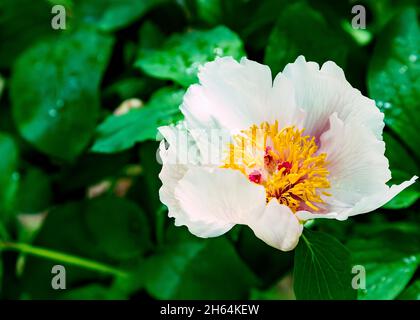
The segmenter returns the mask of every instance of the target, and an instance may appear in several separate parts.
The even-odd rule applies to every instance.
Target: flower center
[[[222,167],[241,171],[252,182],[264,186],[266,191],[266,198],[267,202],[276,197],[279,202],[291,208],[293,212],[300,210],[319,210],[319,205],[325,203],[320,195],[331,196],[324,190],[331,186],[327,178],[329,172],[326,168],[326,153],[317,154],[318,147],[313,137],[303,135],[303,131],[291,126],[279,130],[277,121],[271,125],[264,121],[260,126],[254,125],[238,134],[233,136],[233,142],[229,144],[229,151]]]

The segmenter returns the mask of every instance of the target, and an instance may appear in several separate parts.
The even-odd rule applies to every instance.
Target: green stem
[[[40,257],[47,259],[69,264],[95,271],[111,274],[117,276],[123,277],[127,276],[127,273],[117,269],[95,261],[64,253],[48,249],[32,246],[28,244],[22,243],[18,243],[4,242],[0,241],[0,250],[12,250]]]

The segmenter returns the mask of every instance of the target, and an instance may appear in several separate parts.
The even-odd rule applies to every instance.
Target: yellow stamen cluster
[[[238,170],[247,176],[250,181],[263,185],[266,191],[267,202],[276,197],[279,202],[291,208],[293,212],[300,210],[319,210],[319,204],[325,203],[320,195],[330,196],[324,191],[331,186],[327,178],[329,173],[326,167],[326,153],[316,154],[318,147],[313,137],[303,135],[304,129],[300,130],[293,126],[287,127],[279,130],[277,122],[270,125],[266,121],[259,126],[254,125],[233,137],[233,142],[229,146],[229,151],[222,167]]]

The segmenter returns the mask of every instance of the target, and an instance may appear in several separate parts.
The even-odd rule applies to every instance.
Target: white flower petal
[[[248,224],[254,232],[256,236],[271,246],[283,251],[289,251],[295,248],[299,240],[299,238],[303,230],[303,226],[289,207],[281,204],[276,199],[272,199],[268,204],[263,212],[259,217],[251,219]]]
[[[201,163],[200,154],[196,142],[187,129],[184,122],[182,122],[177,125],[163,126],[158,128],[159,133],[163,136],[164,140],[161,141],[159,148],[159,156],[164,164],[172,164],[195,165]],[[168,144],[168,148],[166,148],[166,144]]]
[[[330,129],[321,136],[321,146],[320,153],[325,152],[327,155],[327,159],[331,188],[326,190],[332,196],[323,198],[327,204],[323,213],[314,213],[303,211],[297,214],[300,219],[305,220],[317,218],[331,218],[344,220],[351,216],[372,211],[382,206],[415,181],[417,177],[398,185],[389,187],[385,184],[391,177],[391,173],[388,167],[388,159],[384,156],[385,146],[383,141],[377,140],[369,129],[364,126],[351,123],[345,123],[334,114],[330,118]]]
[[[200,167],[196,167],[188,170],[184,177],[180,180],[175,189],[175,198],[179,201],[180,212],[169,212],[170,216],[175,216],[177,225],[186,225],[190,232],[200,237],[213,237],[218,236],[228,231],[236,224],[244,224],[251,216],[260,216],[265,206],[265,191],[263,187],[249,182],[243,174],[238,171],[218,168],[214,169]]]
[[[200,164],[199,153],[194,141],[189,135],[183,123],[177,126],[168,126],[160,127],[159,131],[165,139],[160,142],[159,150],[159,154],[163,163],[159,177],[162,182],[162,186],[159,191],[160,199],[168,208],[170,212],[179,212],[180,210],[178,202],[175,198],[174,194],[176,185],[178,184],[179,180],[183,178],[189,167]],[[167,143],[169,147],[165,147]]]
[[[296,106],[295,95],[295,90],[292,81],[280,73],[275,78],[273,84],[273,88],[270,95],[269,102],[270,107],[269,112],[265,117],[267,122],[272,123],[278,121],[280,129],[287,126],[295,125],[302,130],[304,123],[305,112]]]
[[[195,167],[190,169],[176,186],[175,197],[178,201],[181,211],[170,215],[176,217],[176,225],[186,225],[190,232],[200,237],[214,237],[223,234],[231,229],[236,224],[242,224],[249,225],[256,235],[268,244],[278,249],[285,251],[291,250],[296,246],[303,229],[302,225],[290,209],[286,206],[279,204],[277,200],[273,200],[266,206],[265,191],[263,187],[249,182],[243,174],[236,170],[224,169],[212,169]]]
[[[346,122],[352,122],[359,123],[369,128],[373,133],[377,139],[382,139],[382,131],[384,126],[383,119],[383,115],[376,106],[374,101],[362,95],[359,90],[352,87],[347,81],[341,68],[331,61],[326,62],[320,70],[315,62],[306,62],[304,56],[299,56],[295,62],[287,65],[282,74],[294,83],[296,104],[306,112],[306,117],[304,125],[306,134],[312,135],[318,138],[328,127],[328,120],[331,114],[336,112],[339,118]]]
[[[373,211],[383,206],[393,198],[399,193],[414,183],[418,178],[417,176],[413,176],[409,181],[406,181],[398,185],[393,185],[390,187],[386,187],[386,190],[371,195],[363,198],[359,201],[352,207],[341,211],[335,212],[331,212],[327,214],[314,214],[306,211],[302,211],[297,213],[298,218],[302,220],[306,220],[318,218],[328,218],[332,219],[345,220],[349,217]]]
[[[185,96],[181,109],[189,126],[193,128],[209,128],[214,126],[232,131],[239,131],[247,128],[254,124],[259,124],[264,121],[276,120],[269,117],[274,115],[270,105],[273,85],[269,67],[247,59],[243,58],[240,63],[236,61],[231,57],[224,57],[205,64],[200,70],[198,75],[200,83],[189,88]],[[281,99],[285,99],[285,106],[291,99],[284,89],[284,94],[278,96],[275,107],[281,107],[282,103]]]
[[[406,181],[398,185],[393,185],[387,188],[385,192],[379,192],[374,194],[367,197],[362,198],[355,206],[348,211],[341,214],[339,214],[339,219],[345,219],[350,216],[366,213],[377,209],[384,205],[397,195],[399,193],[411,185],[417,180],[418,176],[414,176],[408,181]]]
[[[371,133],[369,129],[362,125],[354,123],[345,123],[337,117],[337,114],[333,114],[329,120],[329,130],[325,132],[320,138],[321,146],[318,153],[327,153],[327,167],[330,172],[328,178],[332,187],[325,190],[333,196],[323,198],[331,206],[330,210],[334,211],[341,206],[347,208],[355,205],[362,198],[386,190],[386,183],[391,177],[387,158],[384,156],[385,146],[384,142],[379,140]]]

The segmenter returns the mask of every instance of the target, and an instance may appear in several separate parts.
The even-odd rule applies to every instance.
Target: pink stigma
[[[258,170],[255,170],[251,172],[248,177],[250,181],[258,184],[260,183],[262,179],[262,175],[261,174]]]
[[[285,168],[284,173],[290,173],[291,167],[292,169],[292,165],[291,163],[287,161],[285,161],[281,162],[278,166],[278,170],[283,169],[281,168]]]

